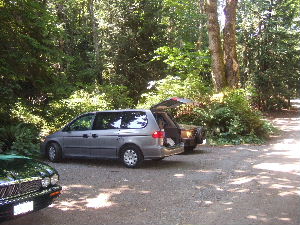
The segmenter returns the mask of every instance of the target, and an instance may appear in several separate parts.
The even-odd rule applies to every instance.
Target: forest
[[[39,144],[45,135],[59,129],[75,117],[85,112],[98,110],[132,108],[148,108],[161,101],[174,96],[192,99],[196,103],[188,108],[181,108],[173,114],[180,123],[206,126],[209,144],[224,144],[263,143],[275,129],[264,118],[264,112],[285,110],[290,108],[290,100],[300,96],[300,0],[294,0],[218,0],[21,0],[0,0],[0,149],[27,155],[35,155],[39,150]]]

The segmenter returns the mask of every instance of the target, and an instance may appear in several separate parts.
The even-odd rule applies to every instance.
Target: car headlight
[[[47,187],[50,185],[50,178],[48,177],[46,177],[42,179],[42,187],[46,188]]]
[[[53,174],[55,175],[51,176],[50,180],[51,178],[51,185],[55,185],[59,180],[59,176],[57,174]]]

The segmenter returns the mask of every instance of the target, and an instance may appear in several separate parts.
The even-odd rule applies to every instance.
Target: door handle
[[[83,138],[88,138],[88,134],[83,134]]]
[[[92,134],[93,139],[94,138],[98,137],[98,135],[96,134]]]

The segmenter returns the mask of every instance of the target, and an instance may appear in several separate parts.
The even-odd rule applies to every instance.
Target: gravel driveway
[[[158,162],[146,160],[140,169],[125,169],[120,162],[99,160],[70,160],[55,164],[49,163],[59,171],[63,188],[63,194],[51,207],[17,219],[4,222],[0,225],[35,224],[39,225],[84,224],[197,224],[211,224],[215,225],[238,224],[300,224],[300,131],[300,122],[299,115],[288,117],[282,116],[273,120],[283,131],[279,137],[273,137],[268,145],[249,145],[214,147],[200,145],[194,153],[170,157]]]

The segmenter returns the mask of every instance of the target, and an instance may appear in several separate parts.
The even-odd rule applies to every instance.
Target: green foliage
[[[239,143],[258,142],[270,129],[266,122],[261,121],[261,116],[248,105],[250,101],[258,108],[265,110],[277,110],[288,107],[288,100],[300,93],[300,65],[299,0],[273,1],[263,0],[254,4],[251,0],[240,1],[237,18],[237,36],[239,59],[241,71],[241,86],[247,89],[247,94],[239,90],[226,92],[222,101],[210,100],[212,96],[210,60],[208,49],[206,18],[202,2],[191,0],[127,0],[106,0],[102,1],[74,0],[65,1],[61,0],[36,1],[22,0],[14,1],[2,0],[0,5],[0,125],[8,135],[18,122],[32,123],[44,135],[59,128],[76,116],[87,111],[133,107],[139,101],[139,107],[148,108],[152,105],[173,96],[186,97],[202,103],[207,107],[195,109],[194,115],[184,115],[187,123],[206,124],[215,142],[222,143],[232,142]],[[23,142],[25,150],[30,148],[28,140],[35,144],[33,137],[26,139],[31,134],[24,130],[17,138],[6,138],[9,142],[0,142],[7,148],[12,149]]]
[[[64,55],[62,51],[57,48],[57,41],[53,36],[59,32],[54,23],[54,17],[47,9],[46,3],[42,1],[10,1],[4,0],[4,5],[1,9],[0,18],[0,25],[1,29],[0,36],[0,90],[5,90],[0,95],[8,93],[12,95],[7,95],[3,100],[7,102],[11,100],[15,103],[15,98],[19,97],[36,100],[45,97],[46,93],[53,90],[54,85],[51,85],[60,73],[55,68],[61,62]]]
[[[191,43],[197,43],[199,40],[199,36],[202,36],[199,31],[199,27],[201,23],[206,17],[201,11],[201,4],[199,1],[191,0],[163,0],[163,17],[162,21],[168,28],[166,35],[168,39],[171,43],[171,46],[182,46],[182,43],[188,42]],[[208,41],[206,40],[200,40],[203,41]]]
[[[171,74],[175,76],[178,76],[184,79],[190,74],[202,76],[205,80],[210,81],[210,57],[208,52],[204,52],[196,50],[194,46],[190,43],[186,43],[184,47],[181,48],[164,46],[159,48],[155,51],[156,55],[153,60],[163,60],[163,62],[167,64],[166,74]]]
[[[153,59],[153,61],[163,61],[166,65],[165,72],[170,75],[163,79],[156,81],[151,81],[148,86],[149,92],[142,94],[138,107],[141,108],[149,108],[153,105],[158,103],[168,98],[176,96],[178,97],[189,98],[201,102],[205,101],[209,94],[212,90],[210,86],[210,81],[206,75],[210,72],[209,68],[210,58],[208,57],[208,53],[195,50],[193,46],[187,43],[185,47],[181,48],[164,46],[164,47],[159,48],[155,51],[156,55]]]
[[[168,76],[164,79],[155,82],[151,82],[149,88],[151,91],[142,95],[139,103],[137,107],[140,108],[149,108],[154,105],[168,98],[176,96],[177,97],[189,98],[199,102],[205,102],[211,92],[211,90],[201,78],[200,76],[196,76],[190,73],[185,80],[179,77]]]
[[[289,107],[288,100],[296,96],[297,92],[299,93],[300,71],[300,47],[299,19],[300,5],[299,0],[273,1],[263,0],[254,5],[252,1],[242,1],[238,13],[238,38],[241,62],[241,73],[242,83],[244,87],[251,86],[253,96],[252,100],[256,106],[263,110],[278,110]]]
[[[223,95],[213,96],[210,103],[204,108],[195,108],[193,112],[194,113],[181,115],[179,119],[181,123],[191,123],[195,125],[203,126],[207,127],[209,143],[213,144],[232,144],[255,143],[259,144],[264,142],[273,131],[272,126],[266,121],[265,121],[260,113],[252,108],[248,99],[246,91],[242,89],[237,90],[230,90],[223,93]]]
[[[166,44],[165,33],[166,27],[162,22],[162,12],[163,8],[162,1],[158,0],[151,1],[137,0],[121,1],[109,0],[103,2],[101,6],[104,11],[102,19],[103,29],[103,43],[105,46],[104,52],[105,56],[104,81],[113,84],[123,85],[128,87],[129,95],[137,102],[142,92],[146,90],[147,83],[152,80],[162,79],[163,75],[162,71],[164,66],[160,61],[155,62],[151,61],[154,55],[154,50]]]
[[[112,109],[127,108],[132,106],[132,99],[128,98],[128,92],[126,88],[121,86],[100,86],[94,85],[83,89],[75,91],[68,97],[50,102],[44,112],[39,111],[20,102],[17,103],[11,112],[12,116],[17,118],[22,121],[33,124],[41,130],[41,135],[43,136],[57,130],[65,125],[77,116],[83,113],[88,112]]]
[[[46,116],[48,121],[54,127],[50,130],[61,128],[63,126],[72,119],[77,116],[85,112],[97,111],[113,109],[126,108],[130,107],[132,104],[132,100],[127,97],[128,93],[125,87],[115,86],[107,86],[103,88],[99,87],[93,87],[76,91],[66,99],[55,101],[49,104],[49,108],[48,112]]]
[[[34,125],[30,124],[23,123],[19,123],[19,124],[7,126],[0,128],[0,148],[1,150],[6,152],[15,153],[28,156],[37,156],[39,153],[39,131]]]

